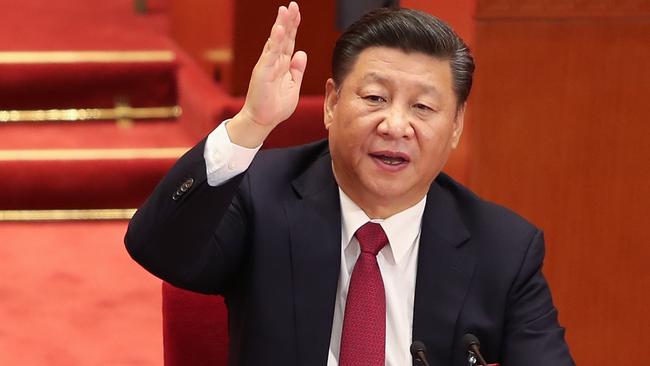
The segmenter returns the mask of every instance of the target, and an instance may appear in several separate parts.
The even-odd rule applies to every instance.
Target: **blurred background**
[[[251,70],[266,39],[278,6],[286,3],[273,0],[122,0],[98,1],[64,0],[3,0],[0,25],[0,365],[183,365],[183,355],[192,352],[197,360],[213,359],[200,353],[223,349],[211,342],[224,337],[221,299],[189,294],[166,286],[132,262],[121,243],[129,218],[177,157],[241,107]],[[650,3],[646,0],[401,0],[400,6],[424,10],[450,23],[472,48],[477,66],[462,145],[449,162],[447,172],[485,198],[510,207],[544,229],[547,242],[546,272],[576,363],[587,365],[636,365],[647,360],[650,299],[649,249],[650,201],[650,124],[647,119],[650,90]],[[359,9],[381,5],[387,1],[338,1],[301,1],[302,22],[296,46],[310,55],[301,100],[294,116],[273,133],[264,148],[297,144],[322,138],[322,95],[339,24],[356,19]]]

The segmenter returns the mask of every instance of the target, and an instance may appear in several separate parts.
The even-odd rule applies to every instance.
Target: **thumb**
[[[293,56],[290,63],[289,69],[293,82],[300,86],[303,78],[306,67],[307,61],[307,54],[303,51],[297,51]]]

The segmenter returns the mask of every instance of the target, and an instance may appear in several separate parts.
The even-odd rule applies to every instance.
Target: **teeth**
[[[403,159],[398,157],[394,158],[383,156],[382,155],[381,159],[383,162],[389,165],[396,165],[401,163],[404,161]]]

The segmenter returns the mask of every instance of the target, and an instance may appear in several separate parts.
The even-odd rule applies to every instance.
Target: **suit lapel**
[[[285,204],[290,230],[296,328],[298,361],[299,365],[326,365],[322,360],[327,360],[340,266],[341,230],[340,204],[337,186],[332,173],[330,154],[320,157],[301,177],[292,183],[298,197]]]
[[[455,325],[474,271],[475,259],[471,244],[465,244],[470,236],[460,217],[455,200],[434,181],[428,195],[425,211],[423,216],[419,250],[415,297],[413,328],[413,339],[424,342],[428,350],[428,356],[430,364],[451,364],[452,348],[455,340]]]

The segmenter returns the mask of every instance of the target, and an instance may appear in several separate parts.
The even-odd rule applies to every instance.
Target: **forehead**
[[[375,82],[393,84],[404,84],[437,89],[441,92],[451,92],[452,80],[451,68],[449,60],[436,57],[419,52],[405,52],[399,49],[384,47],[371,47],[360,52],[343,83],[349,82],[354,84]]]

